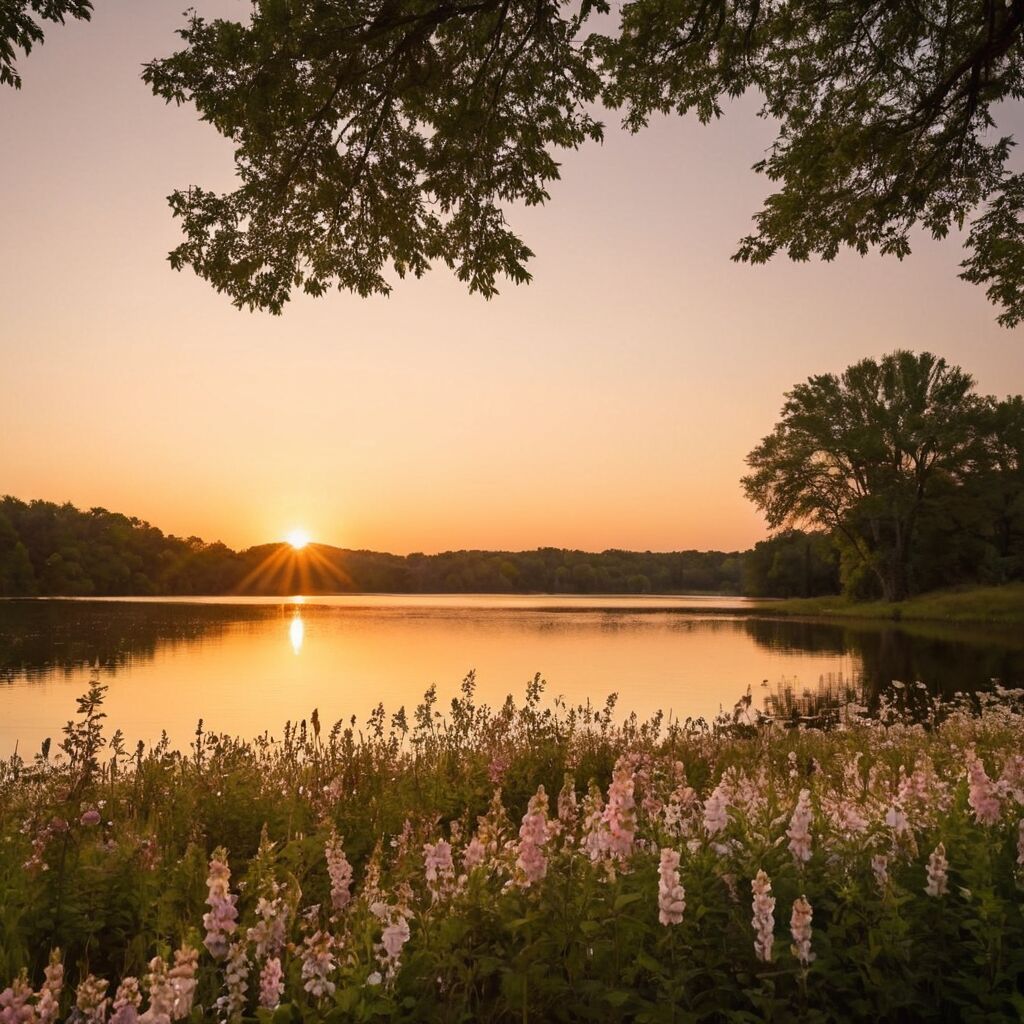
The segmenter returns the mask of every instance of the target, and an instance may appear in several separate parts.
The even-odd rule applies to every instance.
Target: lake
[[[361,722],[379,702],[391,713],[403,705],[410,713],[429,685],[436,684],[443,708],[469,670],[476,670],[479,701],[499,704],[509,692],[521,699],[527,682],[539,671],[547,681],[546,696],[602,705],[608,693],[619,694],[618,711],[649,715],[659,708],[678,718],[710,716],[730,707],[750,688],[757,706],[781,691],[862,685],[870,697],[893,680],[924,683],[933,694],[984,688],[995,678],[1007,685],[1024,685],[1024,638],[1020,631],[919,624],[801,621],[757,613],[741,598],[368,595],[318,598],[241,598],[0,601],[0,755],[33,753],[47,735],[56,738],[95,671],[109,687],[106,707],[110,728],[122,728],[129,743],[155,741],[165,729],[174,746],[185,747],[202,717],[207,729],[251,737],[307,716],[316,707],[325,722],[355,715]]]

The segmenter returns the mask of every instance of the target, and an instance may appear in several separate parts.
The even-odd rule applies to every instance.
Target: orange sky
[[[22,63],[24,89],[0,91],[0,492],[106,507],[138,515],[167,530],[242,546],[278,538],[299,525],[327,543],[394,551],[555,546],[655,549],[747,547],[765,532],[737,485],[745,454],[773,426],[785,389],[804,377],[899,347],[929,348],[972,370],[984,392],[1024,391],[1024,332],[999,329],[981,291],[955,279],[960,247],[921,241],[908,262],[845,256],[830,265],[737,266],[728,260],[766,188],[748,169],[772,138],[747,101],[711,128],[679,119],[661,121],[636,139],[611,130],[606,143],[564,157],[563,176],[547,208],[514,213],[513,220],[536,253],[534,283],[487,302],[469,294],[443,270],[399,287],[390,299],[344,295],[294,300],[281,318],[239,312],[190,273],[174,274],[164,261],[178,234],[163,198],[176,186],[230,186],[231,148],[187,108],[166,108],[137,79],[140,62],[170,50],[182,6],[179,0],[103,0],[92,24],[50,31],[46,45]],[[201,14],[245,12],[242,0],[199,1]]]

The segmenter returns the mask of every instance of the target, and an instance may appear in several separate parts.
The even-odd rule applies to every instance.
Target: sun
[[[294,550],[300,550],[310,543],[311,539],[307,531],[300,529],[294,529],[287,535],[286,540]]]

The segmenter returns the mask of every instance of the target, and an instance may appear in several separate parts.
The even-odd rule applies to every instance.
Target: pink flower
[[[383,929],[380,943],[376,947],[378,962],[384,970],[386,979],[390,982],[395,976],[400,966],[402,952],[411,935],[408,921],[401,909],[397,908],[386,908],[387,923]]]
[[[945,895],[948,890],[948,862],[946,858],[944,844],[940,843],[930,855],[927,868],[928,881],[924,889],[928,895],[937,898]]]
[[[903,836],[910,832],[910,823],[904,813],[902,808],[897,804],[893,804],[886,813],[886,823],[893,831],[894,838],[898,839]]]
[[[100,823],[101,819],[100,813],[97,809],[93,808],[86,811],[81,815],[80,822],[83,826],[94,826]]]
[[[1015,754],[1007,758],[1000,779],[1000,791],[1011,796],[1019,804],[1024,804],[1024,754]]]
[[[333,828],[325,845],[325,853],[331,885],[331,894],[332,906],[335,911],[342,911],[350,901],[351,897],[350,891],[353,878],[353,870],[345,855],[341,840]]]
[[[628,769],[617,767],[613,774],[613,779],[609,789],[608,800],[603,812],[602,821],[604,828],[603,838],[606,852],[615,860],[623,862],[632,854],[635,834],[635,808],[633,775]]]
[[[802,965],[807,966],[815,959],[815,955],[811,950],[812,929],[811,924],[813,915],[811,906],[805,896],[801,895],[794,901],[791,917],[791,933],[793,940],[792,951]]]
[[[142,997],[138,979],[132,976],[123,978],[116,992],[113,1002],[113,1012],[109,1020],[109,1024],[136,1024],[139,1016],[138,1012],[142,1001]]]
[[[395,960],[399,957],[404,946],[408,941],[411,934],[408,922],[405,918],[400,916],[395,922],[386,926],[382,932],[381,944],[388,957]]]
[[[272,899],[262,896],[258,899],[256,909],[257,921],[247,930],[247,939],[253,943],[256,957],[260,959],[278,954],[286,943],[288,919],[290,915],[288,904],[282,896],[278,895],[279,887],[273,882],[271,891],[274,895]]]
[[[925,755],[911,775],[901,778],[895,800],[901,807],[909,808],[917,819],[934,820],[936,814],[945,810],[951,802],[951,798],[948,784],[937,773],[930,759]]]
[[[812,857],[810,826],[812,815],[809,790],[804,789],[799,792],[797,805],[793,813],[787,833],[790,840],[788,846],[795,859],[799,862],[804,863],[808,862]]]
[[[174,998],[171,1010],[171,1017],[173,1021],[181,1020],[189,1016],[192,1009],[197,982],[196,973],[198,966],[198,952],[185,944],[174,953],[174,967],[167,973]]]
[[[51,951],[48,965],[44,970],[44,981],[39,993],[36,1005],[36,1017],[38,1024],[54,1024],[58,1015],[63,987],[64,970],[59,949],[55,949]]]
[[[334,941],[331,935],[319,930],[312,935],[306,937],[302,950],[302,964],[301,973],[305,990],[318,1000],[334,993],[336,986],[329,978],[336,968],[336,961],[333,954]]]
[[[659,922],[665,926],[681,924],[685,908],[685,892],[680,880],[678,868],[681,854],[674,850],[666,848],[661,850],[659,869],[659,892],[658,896]]]
[[[213,854],[209,865],[207,905],[212,909],[204,915],[203,923],[207,933],[203,943],[214,958],[221,959],[227,955],[230,936],[236,931],[238,912],[236,906],[237,897],[229,892],[230,870],[227,863],[227,854],[223,847],[218,847]]]
[[[479,837],[474,835],[463,852],[462,857],[463,868],[467,873],[484,863],[486,855],[486,847]]]
[[[218,1006],[225,1011],[229,1020],[240,1020],[245,1010],[248,987],[249,962],[244,941],[236,941],[230,945],[224,969],[225,975],[226,995],[218,1000]]]
[[[169,1024],[175,999],[174,992],[168,975],[167,966],[163,958],[158,956],[151,959],[148,973],[145,980],[149,996],[149,1004],[147,1010],[138,1017],[140,1024]]]
[[[35,1011],[29,1001],[33,993],[24,972],[8,987],[0,992],[0,1024],[30,1024],[35,1015]]]
[[[684,825],[694,806],[699,802],[695,791],[683,781],[673,790],[662,812],[665,827],[669,834],[676,836],[682,836],[685,830]]]
[[[449,843],[442,839],[435,844],[427,844],[423,846],[426,882],[434,900],[443,897],[451,890],[454,879],[454,866],[451,847]]]
[[[995,825],[1001,817],[1001,805],[996,786],[988,776],[983,764],[973,749],[968,749],[966,758],[969,787],[969,804],[974,814],[976,822],[983,825]]]
[[[521,887],[526,888],[543,880],[547,871],[547,860],[543,849],[549,838],[549,833],[547,821],[548,799],[543,786],[539,786],[535,795],[530,799],[527,811],[523,817],[519,833],[520,838],[516,863],[516,881]]]
[[[759,961],[767,963],[772,961],[775,898],[771,894],[771,880],[763,870],[759,869],[751,885],[753,896],[752,906],[753,912],[752,924],[755,932],[754,950]]]
[[[869,825],[869,821],[862,812],[861,808],[847,799],[831,800],[822,799],[822,803],[826,814],[831,821],[836,831],[851,835],[866,831]]]
[[[728,808],[731,791],[727,781],[722,779],[704,803],[704,826],[708,836],[715,836],[726,828],[728,824]]]
[[[90,1024],[101,1024],[105,1021],[110,1000],[105,996],[108,986],[108,981],[89,974],[77,987],[75,1004],[83,1019]]]
[[[54,817],[50,823],[39,827],[32,839],[32,853],[28,860],[24,862],[23,869],[31,874],[48,870],[45,856],[48,845],[54,835],[67,830],[67,822],[63,819]],[[27,821],[22,831],[29,832],[32,827]]]
[[[276,957],[267,959],[260,974],[260,990],[259,1003],[261,1007],[272,1010],[277,1008],[284,990],[283,973],[280,959]]]

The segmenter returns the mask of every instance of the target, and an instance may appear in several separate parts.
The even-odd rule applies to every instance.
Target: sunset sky
[[[49,31],[46,44],[21,63],[25,88],[0,94],[0,493],[111,508],[143,517],[167,531],[246,547],[303,528],[322,542],[398,552],[553,545],[600,549],[741,548],[766,534],[738,487],[745,455],[773,425],[786,389],[801,378],[899,347],[928,348],[974,372],[981,390],[1001,395],[1024,391],[1024,330],[1000,329],[982,291],[955,278],[961,246],[921,239],[907,262],[844,255],[833,264],[742,266],[728,260],[767,189],[750,170],[773,136],[746,100],[713,127],[677,118],[659,121],[637,138],[611,127],[605,144],[567,155],[549,206],[510,215],[535,253],[534,283],[485,302],[440,269],[419,282],[402,282],[391,297],[365,300],[346,293],[292,301],[281,318],[238,311],[190,272],[171,272],[165,255],[179,237],[164,197],[190,182],[227,190],[232,182],[231,147],[189,107],[167,108],[138,80],[141,63],[174,49],[181,0],[99,0],[93,22]],[[201,14],[245,14],[244,0],[197,0]]]

